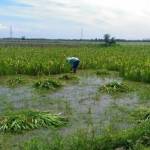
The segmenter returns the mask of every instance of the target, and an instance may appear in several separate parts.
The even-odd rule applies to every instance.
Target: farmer
[[[70,65],[71,65],[73,73],[76,73],[78,67],[80,62],[79,58],[75,57],[68,57],[67,60]]]

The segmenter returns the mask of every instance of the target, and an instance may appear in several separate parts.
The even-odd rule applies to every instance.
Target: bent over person
[[[67,60],[70,65],[71,65],[73,73],[76,73],[78,67],[80,62],[79,58],[75,57],[68,57]]]

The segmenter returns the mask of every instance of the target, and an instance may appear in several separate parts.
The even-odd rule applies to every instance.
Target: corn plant
[[[29,46],[5,46],[7,47],[1,46],[0,49],[0,75],[14,75],[18,74],[29,75],[46,75],[63,73],[67,73],[71,70],[69,64],[67,64],[66,59],[69,56],[75,56],[80,58],[80,62],[79,69],[105,69],[119,72],[121,76],[127,79],[132,80],[150,83],[150,45],[121,45],[109,47],[105,47],[98,45],[75,45],[69,46],[59,44],[61,45],[51,45],[40,47],[40,45],[35,47]]]

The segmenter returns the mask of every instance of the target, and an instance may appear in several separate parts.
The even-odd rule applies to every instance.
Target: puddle
[[[95,76],[83,76],[79,78],[81,79],[80,80],[78,84],[73,85],[65,87],[61,90],[58,92],[54,93],[50,95],[48,95],[49,99],[63,99],[68,101],[73,108],[78,114],[83,113],[87,113],[86,109],[87,111],[91,106],[91,108],[93,111],[97,111],[97,107],[99,110],[104,109],[103,104],[104,103],[106,103],[111,100],[106,96],[107,97],[101,97],[101,100],[97,100],[97,102],[95,99],[99,86],[101,86],[113,80],[114,79],[105,79],[105,80],[98,78]]]

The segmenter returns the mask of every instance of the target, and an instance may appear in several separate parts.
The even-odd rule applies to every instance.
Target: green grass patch
[[[63,85],[57,80],[51,79],[47,79],[45,80],[41,80],[36,82],[34,85],[35,88],[40,89],[54,90],[61,87]]]
[[[52,136],[51,141],[38,138],[39,139],[35,138],[24,143],[21,148],[25,150],[31,150],[35,149],[38,150],[42,149],[47,150],[55,150],[53,149],[62,150],[112,150],[120,149],[129,150],[145,150],[149,149],[150,145],[150,119],[146,119],[145,116],[147,116],[147,112],[149,115],[149,109],[147,108],[140,108],[140,112],[139,109],[138,109],[134,111],[134,118],[136,118],[136,120],[145,120],[138,123],[135,122],[133,127],[117,132],[113,132],[107,131],[102,135],[98,135],[95,129],[91,128],[90,130],[86,129],[81,129],[74,133],[72,133],[64,137],[58,135],[53,138]]]
[[[101,92],[110,94],[117,93],[126,93],[132,90],[130,88],[127,84],[115,81],[112,82],[107,84],[99,88],[99,89]]]
[[[138,123],[141,122],[149,120],[150,122],[150,108],[144,107],[140,107],[142,108],[135,109],[132,113],[131,111],[131,115],[133,119],[134,120],[138,122]]]
[[[124,147],[124,149],[133,149],[136,144],[138,143],[142,143],[146,146],[149,146],[149,140],[146,139],[150,139],[150,122],[148,121],[147,121],[143,123],[136,126],[136,127],[126,130],[123,131],[119,133],[115,134],[105,135],[107,136],[97,138],[98,145],[96,146],[102,147],[99,149],[103,150],[107,149],[108,150],[114,150],[116,148]]]
[[[26,111],[12,112],[10,112],[3,116],[1,114],[0,119],[0,131],[5,133],[6,132],[16,133],[21,132],[25,130],[31,130],[39,128],[57,127],[60,127],[64,125],[67,121],[67,119],[59,115],[50,114],[49,112],[44,112],[28,110],[24,110]]]
[[[140,124],[133,128],[119,132],[120,133],[112,133],[114,134],[109,133],[106,135],[96,135],[96,133],[94,130],[90,131],[84,130],[80,130],[76,133],[63,137],[60,138],[59,136],[54,138],[50,141],[43,140],[39,139],[33,139],[23,144],[22,149],[27,150],[31,150],[35,149],[38,150],[42,149],[47,150],[56,150],[54,149],[61,150],[114,150],[118,148],[128,150],[136,150],[137,145],[142,145],[145,149],[149,147],[150,145],[150,122],[148,121],[147,121]]]

